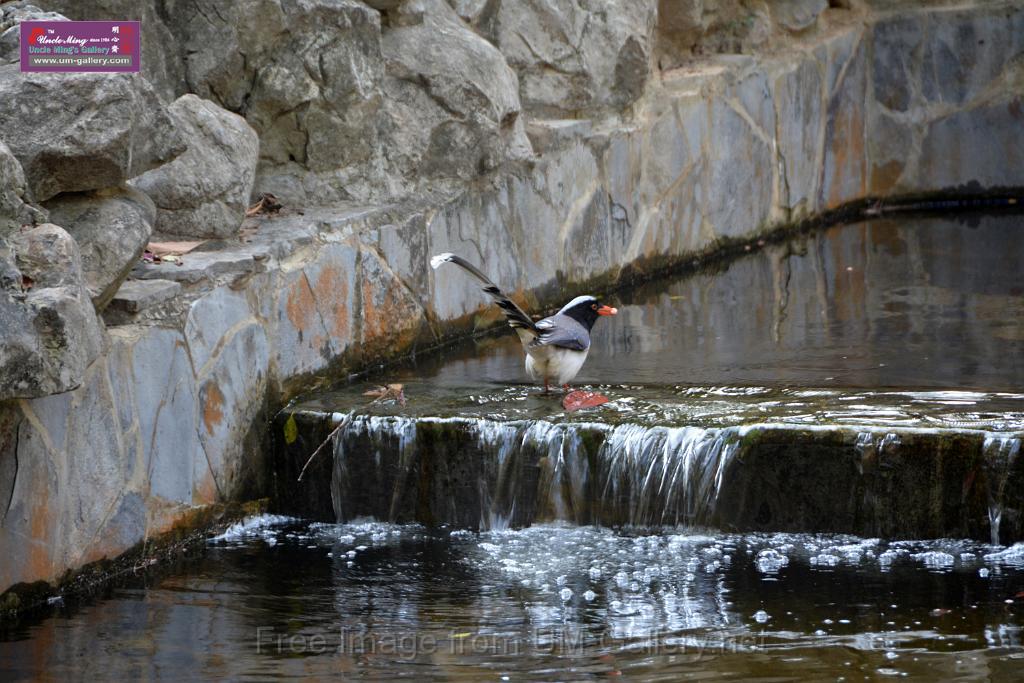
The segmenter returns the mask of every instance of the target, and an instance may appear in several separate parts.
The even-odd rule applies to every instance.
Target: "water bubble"
[[[572,598],[573,594],[572,590],[568,588],[563,588],[559,594],[560,599],[564,602],[568,602]]]
[[[773,549],[766,549],[759,552],[756,557],[755,562],[757,568],[761,573],[770,574],[776,573],[783,567],[789,565],[789,558],[785,555]]]
[[[596,597],[596,593],[591,590],[587,590],[583,595],[584,599],[589,602],[594,600]]]
[[[810,559],[810,565],[815,566],[834,567],[838,565],[839,561],[839,557],[829,554],[823,553],[816,556],[812,556]]]
[[[753,618],[756,622],[763,624],[767,622],[771,619],[770,615],[764,610],[760,610],[754,613]]]
[[[929,569],[933,571],[941,571],[950,569],[954,565],[955,559],[951,554],[939,551],[929,551],[927,552],[912,554],[910,558],[920,561]]]
[[[990,575],[990,571],[989,569],[985,567],[981,567],[978,571],[978,575],[982,578],[986,578]]]

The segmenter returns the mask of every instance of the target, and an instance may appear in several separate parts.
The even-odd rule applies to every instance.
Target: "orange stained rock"
[[[855,107],[844,107],[838,111],[834,119],[833,133],[830,140],[832,155],[832,178],[831,191],[825,208],[835,208],[847,201],[863,196],[866,190],[865,185],[866,181],[863,162],[865,158],[864,141],[864,121],[862,112]],[[858,187],[853,196],[845,196],[843,192],[844,180],[850,175],[859,173]]]
[[[316,312],[314,297],[304,273],[289,287],[286,304],[286,312],[290,322],[298,330],[304,331],[308,329],[310,321]]]
[[[205,388],[205,396],[203,408],[203,420],[208,434],[212,435],[216,426],[222,423],[224,417],[223,408],[225,399],[223,394],[216,382],[210,381]]]
[[[349,313],[347,305],[348,293],[348,283],[342,271],[338,266],[329,264],[323,267],[313,286],[314,294],[314,305],[319,302],[319,309],[330,334],[339,342],[339,348],[348,340],[349,332]]]

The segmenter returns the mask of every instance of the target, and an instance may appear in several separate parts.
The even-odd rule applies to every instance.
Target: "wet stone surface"
[[[625,291],[609,299],[621,312],[596,324],[590,356],[574,384],[599,388],[615,400],[585,419],[726,425],[774,419],[793,423],[890,425],[1015,430],[1024,425],[1024,289],[1017,270],[1024,253],[1019,237],[1024,216],[1010,215],[888,219],[836,227],[764,249],[713,272]],[[559,400],[543,399],[527,381],[518,339],[509,332],[439,356],[422,356],[415,364],[389,372],[381,381],[405,383],[409,405],[400,409],[386,405],[366,406],[363,384],[316,396],[298,405],[298,409],[344,412],[358,405],[360,413],[416,415],[472,415],[496,418],[559,417]]]
[[[0,670],[8,680],[46,674],[54,676],[284,678],[301,675],[338,675],[376,679],[473,680],[602,679],[620,674],[651,680],[704,679],[717,676],[821,679],[902,676],[1010,680],[1020,676],[1024,550],[958,541],[894,542],[835,535],[678,533],[636,535],[597,528],[542,525],[523,530],[483,533],[374,523],[309,525],[276,517],[253,521],[211,541],[207,555],[147,584],[114,587],[103,601],[53,607],[53,617],[2,632]]]
[[[968,537],[1008,542],[1024,539],[1024,462],[1019,458],[1024,427],[1024,299],[1016,273],[1021,215],[900,218],[837,227],[764,248],[715,271],[619,293],[610,300],[621,313],[597,323],[591,355],[577,383],[612,399],[598,408],[569,413],[561,409],[561,394],[546,396],[524,381],[521,347],[513,334],[488,339],[301,402],[279,416],[275,429],[281,509],[317,519],[346,521],[368,515],[384,520],[483,529],[556,520],[607,525],[697,524],[738,531],[842,532],[898,538]],[[325,457],[301,486],[292,486],[298,470],[335,424],[350,415],[335,445],[333,464]],[[373,402],[362,393],[375,382],[402,382],[407,403]]]

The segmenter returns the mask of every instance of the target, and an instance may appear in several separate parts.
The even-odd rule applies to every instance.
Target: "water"
[[[748,487],[759,478],[788,476],[764,467],[746,478],[736,472],[740,440],[756,432],[805,446],[820,437],[827,445],[805,456],[829,464],[856,456],[857,465],[819,473],[803,466],[804,487],[825,490],[836,499],[864,501],[838,513],[790,515],[782,528],[935,536],[953,532],[998,541],[1020,538],[1016,456],[1024,433],[1024,296],[1019,279],[1021,215],[879,221],[836,227],[764,249],[715,272],[649,285],[617,295],[621,315],[597,323],[592,353],[577,383],[600,390],[612,400],[597,410],[565,413],[556,397],[543,396],[523,379],[521,347],[510,333],[389,371],[385,380],[404,382],[408,405],[367,404],[364,383],[313,396],[294,408],[317,423],[325,413],[357,415],[338,441],[332,487],[336,519],[344,521],[368,514],[389,521],[419,521],[491,529],[555,520],[616,525],[726,524],[728,528],[772,528],[783,515],[752,510],[726,519],[716,513],[724,481]],[[961,476],[963,508],[922,522],[914,512],[953,495],[942,485]],[[785,507],[782,494],[760,491],[760,507]],[[732,486],[730,503],[743,503],[751,491]],[[976,453],[986,465],[978,472],[968,463]],[[897,487],[885,485],[885,471],[896,472]],[[914,521],[905,526],[868,520],[881,519]],[[943,439],[958,437],[955,453]],[[804,503],[798,488],[789,499]],[[932,461],[942,476],[926,471]]]
[[[615,294],[620,316],[599,322],[590,359],[576,383],[600,389],[613,400],[598,410],[569,414],[524,381],[521,351],[513,334],[482,339],[442,355],[423,356],[372,381],[403,382],[409,405],[367,404],[362,383],[312,397],[294,408],[303,426],[354,414],[323,480],[306,483],[330,488],[339,524],[276,517],[254,520],[210,541],[204,553],[111,586],[100,596],[54,602],[44,613],[0,630],[0,676],[4,680],[229,678],[259,680],[333,676],[382,680],[587,680],[621,676],[652,680],[726,678],[859,680],[907,676],[936,680],[1020,680],[1023,676],[1024,545],[997,545],[1020,534],[1019,455],[1024,429],[1024,294],[1018,272],[1024,257],[1021,216],[984,216],[965,219],[906,219],[839,226],[752,254],[714,272]],[[745,516],[770,530],[868,521],[890,539],[911,530],[964,526],[977,540],[891,540],[835,534],[727,533],[708,525],[746,506]],[[759,432],[787,444],[753,458],[738,445]],[[367,513],[383,520],[431,520],[431,526],[358,520]],[[829,447],[811,454],[791,433]],[[299,438],[298,467],[316,445]],[[920,470],[894,468],[902,454]]]
[[[794,388],[845,391],[913,390],[1021,393],[1024,388],[1024,285],[1019,274],[1024,258],[1024,214],[961,217],[908,218],[839,225],[783,244],[769,245],[716,271],[676,280],[664,280],[613,295],[608,302],[619,307],[619,315],[597,321],[593,349],[576,383],[594,385]],[[517,337],[510,332],[454,353],[419,358],[415,366],[387,375],[395,381],[429,379],[431,388],[489,394],[526,381]]]
[[[345,521],[368,515],[386,521],[423,520],[423,504],[432,506],[431,520],[480,529],[500,529],[548,520],[639,526],[706,524],[711,520],[727,466],[737,453],[743,431],[735,428],[647,427],[634,424],[558,423],[541,420],[508,422],[458,418],[414,418],[355,415],[335,443],[331,495],[336,520]],[[445,494],[446,485],[454,481],[452,496]]]
[[[5,632],[0,647],[0,674],[7,680],[221,677],[258,680],[334,675],[375,679],[452,680],[588,680],[620,675],[652,680],[754,677],[857,679],[907,675],[947,680],[1018,679],[1023,672],[1024,545],[1001,549],[964,541],[892,542],[843,536],[779,534],[701,534],[668,528],[655,535],[633,535],[590,526],[540,525],[521,530],[482,533],[374,523],[335,525],[278,521],[270,526],[251,525],[212,542],[202,558],[178,564],[171,574],[113,588],[103,599],[52,608],[52,617]]]

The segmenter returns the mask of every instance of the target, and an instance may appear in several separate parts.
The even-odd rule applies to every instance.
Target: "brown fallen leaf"
[[[272,193],[261,193],[258,197],[257,202],[248,208],[245,214],[246,217],[251,217],[259,215],[264,215],[276,213],[284,207],[277,198]]]
[[[147,246],[147,251],[162,259],[166,256],[178,256],[189,253],[205,242],[205,240],[197,241],[180,241],[150,242]]]
[[[388,400],[396,400],[403,408],[406,404],[406,400],[404,394],[403,385],[395,383],[377,387],[368,391],[364,392],[364,396],[371,396],[375,398],[371,403],[382,402]]]

